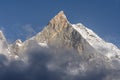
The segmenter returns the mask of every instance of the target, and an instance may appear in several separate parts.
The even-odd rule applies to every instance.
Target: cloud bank
[[[28,48],[24,54],[24,57],[21,58],[26,58],[26,60],[25,61],[19,60],[15,60],[9,61],[4,55],[0,55],[0,80],[119,80],[120,78],[120,71],[114,70],[107,68],[106,67],[105,62],[99,59],[96,59],[90,62],[82,58],[78,53],[73,50],[63,49],[58,49],[53,47],[51,48],[43,48],[37,45],[33,45],[35,46],[33,47]]]

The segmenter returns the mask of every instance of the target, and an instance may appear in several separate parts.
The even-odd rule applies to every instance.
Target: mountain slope
[[[86,53],[88,56],[88,52],[90,54],[95,53],[93,54],[98,53],[102,53],[100,54],[104,55],[109,58],[115,58],[117,56],[118,59],[120,56],[120,50],[114,45],[110,43],[108,43],[103,40],[91,30],[85,27],[84,25],[80,24],[73,24],[69,23],[69,22],[66,17],[63,11],[59,12],[53,19],[52,18],[46,27],[39,33],[35,36],[30,39],[30,40],[26,40],[24,43],[26,44],[27,43],[31,40],[34,40],[35,41],[41,45],[41,43],[45,45],[60,47],[63,47],[75,49],[79,54],[82,53]]]
[[[1,31],[0,34],[0,41],[1,39],[0,46],[0,53],[9,53],[10,55],[10,57],[17,59],[23,59],[23,56],[27,49],[30,48],[32,49],[35,45],[43,47],[46,48],[56,47],[54,48],[59,49],[63,48],[73,50],[77,52],[82,58],[89,61],[95,59],[99,58],[100,59],[106,62],[107,61],[111,61],[111,62],[115,60],[118,64],[120,61],[120,50],[114,45],[110,43],[108,43],[103,40],[91,30],[86,27],[80,23],[78,24],[71,24],[67,19],[63,11],[61,11],[52,19],[50,21],[43,30],[31,38],[23,42],[20,40],[19,39],[14,43],[10,45],[7,44],[6,40],[3,35]]]
[[[67,19],[63,11],[61,11],[53,18],[50,21],[41,32],[40,32],[31,38],[23,42],[19,39],[17,40],[12,44],[8,44],[1,30],[0,33],[0,70],[1,68],[0,75],[0,79],[3,80],[7,78],[7,80],[9,80],[9,77],[16,80],[17,79],[22,77],[22,80],[119,80],[120,72],[120,51],[116,46],[111,43],[109,43],[100,38],[97,34],[80,23],[78,24],[71,24]],[[2,56],[5,55],[6,57]],[[14,76],[17,75],[16,77]]]
[[[87,42],[93,47],[95,48],[93,49],[95,49],[100,53],[105,55],[109,58],[114,58],[112,57],[120,56],[120,51],[116,46],[111,43],[106,42],[103,40],[91,30],[87,28],[83,25],[82,24],[78,24],[74,25],[73,23],[73,28],[79,32],[81,35],[82,33],[82,35]]]

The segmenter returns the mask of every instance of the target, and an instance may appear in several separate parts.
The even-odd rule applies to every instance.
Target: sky
[[[81,23],[87,27],[91,29],[100,36],[100,37],[109,42],[111,42],[118,46],[120,49],[120,0],[0,0],[0,30],[2,30],[8,41],[8,42],[12,42],[16,40],[17,39],[22,39],[22,41],[23,41],[29,38],[42,30],[47,24],[50,20],[52,18],[60,11],[63,10],[66,15],[68,19],[72,24]]]

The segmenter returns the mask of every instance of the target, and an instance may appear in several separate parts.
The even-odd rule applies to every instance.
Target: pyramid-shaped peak
[[[64,11],[61,11],[57,14],[64,14]]]
[[[52,19],[51,20],[50,22],[53,24],[58,24],[63,23],[63,24],[67,22],[68,22],[67,18],[64,13],[65,12],[61,11]]]
[[[61,11],[54,17],[62,17],[66,18],[66,16],[64,12],[65,11]]]
[[[56,16],[57,17],[62,17],[66,18],[65,13],[64,15],[64,11],[60,11]]]
[[[68,26],[69,21],[68,21],[66,16],[65,15],[63,11],[60,11],[55,17],[51,19],[48,26],[52,29],[58,32],[59,32]]]

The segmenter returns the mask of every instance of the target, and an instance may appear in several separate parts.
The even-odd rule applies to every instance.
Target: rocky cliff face
[[[90,52],[94,51],[92,47],[92,46],[89,45],[89,43],[87,43],[85,39],[80,35],[82,34],[79,34],[79,32],[73,28],[72,24],[70,24],[65,15],[63,11],[59,12],[61,13],[57,13],[59,14],[55,16],[42,31],[42,32],[39,33],[35,36],[32,38],[35,40],[39,43],[40,42],[44,42],[42,43],[46,42],[46,43],[51,46],[62,47],[71,48],[76,50],[80,53],[82,53],[84,50],[85,52],[87,47],[91,48],[91,51]]]
[[[110,47],[108,47],[107,43],[104,41],[91,30],[87,28],[81,24],[71,24],[67,19],[63,11],[60,12],[52,19],[50,21],[46,27],[40,32],[36,35],[28,40],[26,40],[23,44],[22,48],[24,48],[23,50],[28,46],[33,45],[35,45],[31,43],[33,43],[37,44],[36,43],[42,47],[44,46],[45,47],[49,47],[53,46],[59,49],[59,48],[63,48],[70,49],[77,51],[79,55],[82,55],[82,57],[88,60],[92,58],[96,58],[99,57],[105,59],[110,59],[111,57],[111,56],[115,58],[115,56],[112,52]],[[119,56],[120,55],[116,53],[119,53],[119,48],[118,50],[115,46],[113,47],[117,50],[114,51],[116,55],[117,55]],[[102,53],[105,51],[109,50],[108,51],[110,52],[108,52]],[[111,55],[110,57],[108,56]],[[102,56],[103,55],[105,56]]]

